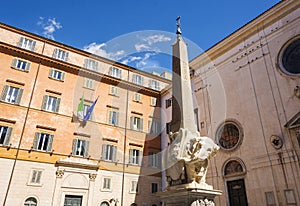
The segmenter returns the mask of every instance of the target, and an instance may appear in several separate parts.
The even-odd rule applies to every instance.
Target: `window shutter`
[[[72,150],[72,155],[76,155],[76,151],[77,147],[78,139],[73,139]]]
[[[141,150],[139,150],[138,153],[138,165],[142,166],[140,165],[142,165],[142,155],[143,155]]]
[[[115,119],[116,117],[115,122],[115,126],[118,126],[119,124],[119,112],[116,112],[116,114]]]
[[[143,120],[144,119],[140,118],[140,126],[139,130],[142,131],[143,131]]]
[[[64,81],[65,79],[65,77],[66,73],[64,72],[62,72],[61,75],[61,81]]]
[[[59,111],[60,106],[61,98],[57,98],[57,101],[55,107],[55,112],[58,113]]]
[[[112,119],[113,111],[109,111],[109,115],[107,116],[109,116],[108,123],[111,124],[112,124]]]
[[[31,63],[30,62],[26,62],[25,72],[26,70],[28,72],[30,69]]]
[[[54,70],[55,69],[50,69],[49,72],[49,77],[52,78],[53,78]]]
[[[11,67],[16,68],[17,66],[18,59],[14,58],[13,58]]]
[[[5,85],[2,92],[1,98],[2,102],[3,100],[4,102],[7,95],[9,87],[8,85]]]
[[[129,154],[129,163],[134,163],[133,160],[133,149],[130,149]]]
[[[42,105],[42,110],[45,110],[46,108],[47,101],[49,96],[48,95],[44,95]]]
[[[107,159],[107,154],[106,156],[107,150],[107,146],[108,145],[104,144],[102,146],[102,158],[100,159],[105,160]]]
[[[58,49],[56,48],[54,49],[53,58],[57,58],[58,53]]]
[[[31,47],[31,51],[34,51],[36,43],[36,41],[33,41]]]
[[[20,39],[17,46],[19,47],[23,47],[22,46],[24,40],[24,37],[20,37]]]
[[[8,146],[10,142],[11,133],[12,131],[12,127],[8,127],[5,138],[3,145],[6,146]]]
[[[136,83],[136,74],[133,74],[132,79],[133,83]]]
[[[83,67],[87,69],[88,65],[88,63],[89,59],[85,59],[84,62]]]
[[[15,104],[18,104],[19,105],[22,97],[23,91],[24,89],[19,88],[19,89],[16,100]]]
[[[144,77],[142,75],[141,80],[141,85],[144,85]]]
[[[50,152],[52,151],[52,147],[54,135],[49,135],[49,138],[47,147],[47,151]]]
[[[33,146],[32,147],[35,151],[38,147],[38,142],[41,135],[41,133],[37,132],[36,133],[34,139]]]
[[[40,183],[41,175],[42,175],[42,171],[35,171],[37,172],[36,176],[37,174],[36,178],[36,182],[34,183]]]
[[[134,129],[134,117],[132,115],[130,118],[130,128],[133,129]]]
[[[117,148],[117,146],[113,146],[112,149],[113,147],[113,152],[112,161],[115,162],[116,162]]]
[[[89,149],[89,141],[85,141],[84,154],[84,158],[87,158],[88,157]]]
[[[66,61],[67,63],[68,59],[69,51],[68,53],[67,51],[64,59],[64,61]]]
[[[95,62],[95,71],[98,71],[98,62]]]

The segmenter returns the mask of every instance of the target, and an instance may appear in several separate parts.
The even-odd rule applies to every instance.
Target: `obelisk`
[[[214,190],[212,186],[206,183],[206,177],[208,164],[208,160],[214,156],[219,148],[210,137],[202,137],[197,130],[197,126],[195,121],[193,100],[188,60],[188,55],[187,46],[181,35],[180,20],[180,16],[177,19],[177,35],[176,40],[172,47],[173,51],[172,62],[172,69],[173,73],[172,80],[172,112],[171,131],[169,135],[170,142],[168,146],[165,150],[164,160],[164,166],[166,178],[168,185],[166,189],[158,194],[161,198],[164,206],[194,206],[201,205],[214,206],[214,197],[222,193],[218,190]]]
[[[174,132],[178,132],[180,128],[186,128],[193,132],[197,132],[197,127],[195,123],[194,109],[193,102],[191,84],[189,67],[187,46],[183,39],[181,35],[180,20],[179,16],[177,19],[177,32],[176,30],[177,37],[175,42],[172,47],[173,52],[172,55],[172,70],[173,74],[172,79],[172,113],[171,130],[174,134]]]

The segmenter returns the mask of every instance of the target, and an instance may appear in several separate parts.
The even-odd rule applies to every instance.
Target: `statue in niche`
[[[167,149],[166,164],[165,162],[166,170],[166,175],[169,186],[184,184],[188,183],[193,183],[197,187],[212,189],[212,187],[206,184],[206,176],[208,164],[208,160],[214,156],[219,148],[209,137],[204,137],[200,136],[199,132],[193,133],[187,129],[181,128],[178,132],[174,133],[170,133],[169,137],[170,139],[170,144]]]

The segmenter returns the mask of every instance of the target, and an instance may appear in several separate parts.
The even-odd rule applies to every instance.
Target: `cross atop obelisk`
[[[180,21],[180,17],[177,17],[176,22],[177,20],[177,32],[176,30],[177,37],[175,43],[173,44],[172,69],[173,74],[172,81],[172,113],[171,132],[177,132],[181,128],[189,129],[192,133],[197,131],[197,127],[195,122],[194,111],[192,93],[190,76],[188,58],[187,46],[183,39],[181,35]]]

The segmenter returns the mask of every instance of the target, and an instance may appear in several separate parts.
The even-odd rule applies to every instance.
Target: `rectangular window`
[[[155,97],[151,97],[150,102],[150,106],[157,106],[157,99]]]
[[[31,174],[30,183],[33,184],[41,184],[41,182],[42,170],[32,170]]]
[[[88,157],[89,143],[89,141],[85,140],[78,139],[74,139],[73,142],[72,151],[72,155],[77,156],[86,157],[84,158]]]
[[[143,119],[139,117],[133,116],[131,118],[131,129],[134,130],[139,131],[143,131]]]
[[[24,38],[26,37],[21,37],[18,43],[18,47],[29,50],[34,51],[35,46],[36,42],[36,41],[30,39]]]
[[[66,51],[56,48],[54,49],[53,58],[63,61],[67,62],[68,61],[68,57],[69,53]]]
[[[59,109],[61,98],[51,96],[47,95],[44,95],[42,106],[42,110],[58,113],[59,111]]]
[[[161,161],[160,156],[158,153],[150,152],[148,154],[148,163],[149,167],[159,168],[161,164],[160,165]]]
[[[83,196],[67,195],[65,195],[64,204],[64,206],[82,206],[82,202]]]
[[[265,192],[265,194],[267,206],[275,206],[276,204],[274,193],[275,192],[271,191],[269,192]]]
[[[9,145],[10,141],[10,140],[12,129],[11,127],[4,126],[0,126],[0,145],[7,146]]]
[[[144,82],[144,79],[141,75],[133,74],[132,78],[132,82],[139,85],[143,86]]]
[[[103,178],[103,182],[102,187],[103,190],[111,190],[111,178],[105,178],[107,177]]]
[[[90,105],[88,105],[84,104],[83,109],[83,116],[84,118],[87,114],[90,107]],[[92,116],[92,114],[91,114],[88,119],[89,120],[91,120]]]
[[[30,67],[31,63],[24,60],[19,59],[15,58],[13,58],[11,67],[22,71],[28,72],[30,69]]]
[[[151,121],[150,119],[148,124],[149,124],[148,126],[150,135],[151,134],[159,134],[160,130],[160,125],[159,120],[152,119]]]
[[[65,77],[65,72],[60,71],[55,69],[50,69],[49,74],[49,78],[55,79],[57,80],[64,81]]]
[[[169,134],[171,131],[171,123],[169,122],[170,123],[166,123],[166,134]]]
[[[117,126],[119,125],[119,112],[112,110],[110,110],[108,114],[109,115],[108,118],[108,123],[112,125]]]
[[[84,66],[84,68],[95,71],[98,71],[98,62],[94,60],[90,59],[85,59]]]
[[[158,192],[158,183],[151,183],[151,193],[154,193]]]
[[[140,150],[134,149],[130,149],[129,159],[129,163],[132,164],[141,166],[142,160],[142,151]]]
[[[50,134],[43,133],[37,132],[34,138],[34,141],[32,149],[36,150],[49,152],[52,151],[52,147],[53,139],[54,135]]]
[[[118,88],[114,86],[111,86],[110,89],[110,93],[109,94],[111,95],[118,96]]]
[[[138,182],[136,181],[131,181],[130,193],[137,193],[138,191]]]
[[[19,104],[21,100],[23,92],[23,89],[7,85],[5,85],[3,89],[1,97],[1,101],[3,101],[14,104]]]
[[[87,78],[85,78],[84,82],[84,86],[85,88],[94,89],[94,80]]]
[[[102,159],[104,160],[113,161],[111,162],[116,162],[117,146],[105,144],[103,144],[102,147]]]
[[[137,102],[141,102],[141,94],[138,93],[134,93],[133,97],[133,101]]]
[[[114,67],[110,67],[109,74],[111,76],[117,78],[121,78],[121,70],[117,68]]]
[[[172,107],[172,98],[170,98],[165,101],[166,103],[166,108],[170,107],[171,105]]]
[[[290,189],[286,189],[288,190],[284,190],[285,197],[286,201],[286,204],[291,204],[293,205],[297,203],[296,200],[294,192],[294,190]]]
[[[160,85],[158,81],[154,80],[150,80],[149,83],[150,88],[156,90],[160,90]]]

